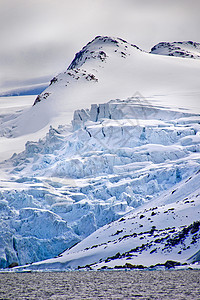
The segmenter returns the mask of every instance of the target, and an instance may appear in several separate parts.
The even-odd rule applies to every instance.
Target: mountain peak
[[[69,70],[76,68],[78,68],[84,64],[86,60],[93,58],[102,60],[103,61],[105,60],[107,56],[105,52],[105,47],[109,47],[113,48],[116,53],[120,47],[127,49],[128,47],[129,46],[134,47],[140,50],[136,45],[131,44],[120,38],[111,37],[107,36],[97,36],[85,46],[77,53],[76,53],[75,57],[69,66],[68,69]],[[126,55],[122,50],[121,54],[125,56]]]
[[[79,52],[75,54],[75,57],[65,72],[62,73],[53,78],[50,83],[50,86],[55,83],[65,82],[65,86],[69,86],[72,82],[76,82],[80,80],[85,79],[92,82],[98,82],[97,73],[105,67],[105,64],[109,58],[113,57],[117,57],[120,59],[125,59],[131,55],[132,49],[142,52],[140,48],[135,45],[131,44],[120,38],[111,37],[107,36],[96,36],[93,40],[86,44]],[[33,106],[39,102],[48,98],[53,91],[45,91],[36,97]]]
[[[200,43],[195,42],[191,41],[184,41],[180,42],[161,42],[157,44],[151,49],[150,53],[164,55],[180,57],[189,58],[200,59]]]

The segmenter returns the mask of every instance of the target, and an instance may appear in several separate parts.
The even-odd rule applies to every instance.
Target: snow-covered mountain
[[[190,106],[196,106],[199,89],[199,61],[192,59],[176,59],[169,57],[156,55],[142,51],[136,46],[118,38],[103,37],[101,36],[96,38],[85,46],[81,51],[76,54],[75,58],[67,70],[52,79],[50,86],[37,97],[34,103],[35,105],[26,110],[4,120],[3,124],[0,128],[1,135],[8,137],[20,137],[26,135],[36,140],[35,136],[39,137],[43,137],[51,124],[54,127],[70,123],[73,117],[74,111],[81,108],[89,108],[93,103],[101,104],[113,99],[126,99],[133,96],[138,92],[150,101],[152,104],[161,101],[162,105],[188,106],[188,97],[190,97]]]
[[[190,41],[187,41],[183,42],[163,42],[159,43],[152,48],[150,53],[162,55],[166,55],[178,57],[189,58],[200,59],[200,43]]]
[[[5,267],[14,264],[25,264],[54,257],[82,240],[82,242],[65,253],[58,259],[45,263],[38,264],[37,268],[75,267],[93,264],[93,268],[107,267],[126,264],[124,253],[132,255],[131,249],[137,248],[141,254],[131,260],[131,264],[140,264],[143,260],[147,266],[150,257],[155,264],[172,258],[184,262],[199,250],[198,196],[200,160],[200,141],[199,86],[200,60],[175,58],[147,53],[121,39],[106,37],[96,37],[77,54],[67,70],[52,79],[49,87],[36,98],[33,106],[11,114],[2,115],[0,128],[2,147],[12,140],[16,145],[12,151],[20,152],[0,164],[1,172],[0,211],[1,215],[0,252],[0,266]],[[182,244],[171,244],[163,250],[165,244],[176,238],[183,230],[185,239],[180,239],[187,247]],[[26,139],[25,151],[19,151]],[[107,258],[116,256],[117,260]],[[157,248],[157,239],[161,240]]]

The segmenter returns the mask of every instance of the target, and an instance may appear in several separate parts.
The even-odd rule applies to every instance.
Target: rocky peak
[[[156,45],[151,49],[150,53],[164,55],[180,57],[189,58],[200,59],[200,43],[195,42],[191,41],[185,41],[181,42],[161,42]]]
[[[104,68],[107,59],[113,54],[118,56],[119,58],[124,59],[131,55],[129,49],[134,48],[140,51],[143,51],[135,45],[131,44],[120,38],[117,38],[105,36],[97,36],[80,50],[75,56],[75,57],[65,72],[61,73],[55,77],[50,81],[50,91],[49,88],[35,98],[33,106],[39,102],[47,99],[51,95],[52,91],[51,86],[58,83],[63,82],[67,88],[73,81],[77,82],[82,79],[83,80],[94,82],[98,82],[98,78],[95,69]]]
[[[86,61],[87,60],[93,59],[97,59],[101,61],[105,61],[108,55],[107,56],[106,49],[107,47],[111,48],[115,52],[120,52],[120,53],[124,58],[127,54],[126,51],[130,46],[136,48],[140,50],[136,45],[131,44],[120,38],[117,38],[105,36],[97,36],[90,42],[85,46],[82,49],[82,50],[77,53],[76,53],[75,57],[70,65],[69,64],[68,70],[76,68],[80,68]]]

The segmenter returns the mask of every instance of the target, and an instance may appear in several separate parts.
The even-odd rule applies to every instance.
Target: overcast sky
[[[52,78],[53,76],[67,68],[76,53],[88,42],[98,35],[107,35],[120,37],[146,50],[150,50],[152,46],[161,41],[173,41],[192,40],[200,43],[200,20],[199,16],[200,8],[200,0],[0,0],[0,92],[19,86],[45,82]]]

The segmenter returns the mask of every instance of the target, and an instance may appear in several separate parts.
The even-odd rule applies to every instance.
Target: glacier
[[[32,264],[26,267],[17,268],[22,271],[29,270],[66,270],[81,269],[85,270],[128,269],[168,269],[175,266],[180,269],[185,267],[188,263],[190,267],[199,269],[199,265],[190,263],[199,262],[199,229],[200,225],[199,216],[200,212],[199,207],[199,179],[200,175],[199,171],[187,180],[176,185],[176,190],[171,189],[164,193],[159,197],[147,204],[134,210],[118,220],[102,227],[77,245],[66,251],[58,257]],[[194,255],[190,257],[191,253],[195,253]]]
[[[127,228],[126,236],[134,233],[146,240],[145,230],[150,231],[153,226],[159,227],[166,235],[176,227],[170,234],[178,234],[185,225],[188,236],[192,229],[193,223],[198,221],[197,211],[199,200],[197,192],[200,164],[200,114],[197,108],[192,107],[199,94],[198,75],[200,71],[199,59],[173,57],[144,52],[136,46],[123,40],[106,37],[97,37],[78,53],[67,70],[52,79],[49,87],[36,98],[32,106],[17,113],[3,117],[0,129],[2,139],[23,143],[26,139],[25,150],[14,153],[11,158],[1,162],[0,199],[1,228],[0,239],[0,268],[10,267],[14,263],[20,265],[31,264],[32,268],[45,268],[48,264],[50,269],[55,266],[75,268],[89,264],[95,268],[114,267],[114,259],[106,262],[106,258],[116,256],[119,243],[115,240],[113,244],[106,239],[117,236],[122,237],[120,232],[124,231],[123,226]],[[196,236],[195,243],[186,250],[176,249],[168,254],[176,259],[180,258],[178,252],[182,251],[181,260],[184,262],[198,250],[199,236]],[[157,249],[158,255],[148,253],[145,257],[143,250],[136,260],[138,264],[143,260],[147,263],[149,256],[154,257],[154,263],[163,261],[167,254]],[[143,223],[152,208],[158,206],[155,225]],[[179,100],[172,105],[175,99],[183,99],[188,93],[192,104],[190,108],[183,106]],[[162,221],[168,209],[170,213],[168,232],[162,227]],[[129,220],[134,216],[145,228],[131,228]],[[125,265],[126,261],[121,254],[129,251],[129,240],[120,253],[117,259]],[[144,86],[149,97],[144,97],[141,93],[132,91]],[[49,262],[34,264],[35,262],[56,257],[53,266]],[[95,261],[91,259],[85,248],[92,248],[98,254],[91,254]],[[94,238],[103,241],[99,244],[93,244]],[[172,68],[176,76],[168,78]],[[116,64],[121,71],[115,75]],[[115,228],[112,232],[107,234],[107,228]],[[188,221],[186,217],[187,211],[191,211]],[[187,208],[182,214],[182,205]],[[100,237],[105,228],[105,237]],[[188,191],[185,188],[188,179]],[[189,200],[185,200],[187,191]],[[137,246],[141,245],[137,238]],[[183,201],[189,201],[186,206]]]
[[[97,105],[92,105],[89,110],[81,110],[75,111],[71,127],[50,128],[45,138],[37,142],[27,142],[25,151],[13,157],[6,162],[11,178],[10,183],[1,182],[1,203],[2,253],[2,267],[8,266],[14,261],[20,264],[25,264],[55,256],[82,240],[102,226],[118,219],[137,208],[152,201],[162,193],[191,176],[199,170],[200,156],[200,132],[199,115],[185,112],[174,111],[156,107],[150,107],[138,103],[138,99],[130,99],[126,100],[113,100],[108,103]]]

